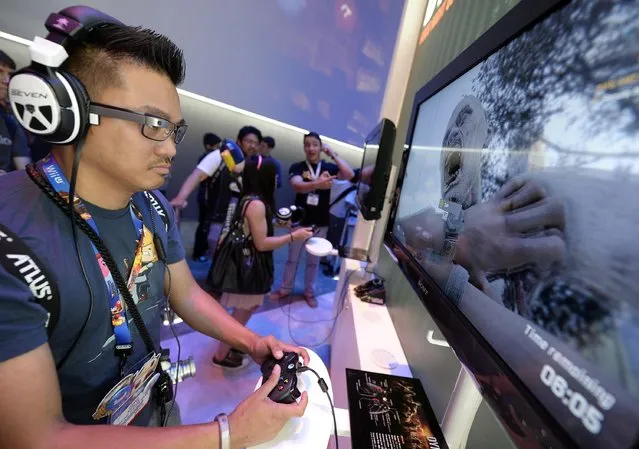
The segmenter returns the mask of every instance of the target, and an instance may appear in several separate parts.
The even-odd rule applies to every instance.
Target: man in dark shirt
[[[281,165],[277,159],[272,156],[272,152],[275,147],[275,139],[270,136],[266,136],[261,140],[260,150],[260,154],[264,157],[268,158],[273,161],[275,165],[277,173],[277,188],[281,188],[282,184]]]
[[[129,402],[133,426],[87,425],[106,423],[116,397],[107,393],[153,353],[140,336],[145,326],[157,351],[160,341],[161,311],[168,300],[177,314],[193,328],[245,352],[259,363],[272,354],[279,359],[285,349],[308,355],[302,350],[284,345],[272,337],[262,338],[238,323],[195,282],[186,263],[175,218],[165,198],[154,192],[163,207],[155,208],[144,192],[161,187],[185,130],[176,87],[184,77],[183,53],[168,39],[152,31],[111,23],[93,27],[73,49],[61,68],[83,82],[92,101],[101,105],[99,110],[94,109],[90,127],[77,144],[82,147],[76,185],[76,217],[81,223],[73,233],[66,205],[77,145],[54,146],[51,155],[35,166],[0,177],[0,239],[21,240],[37,257],[59,289],[59,320],[49,337],[47,326],[51,304],[38,300],[40,277],[28,285],[12,271],[14,265],[24,263],[24,257],[15,258],[3,242],[0,269],[0,391],[0,433],[3,447],[28,448],[59,446],[72,449],[99,447],[137,448],[142,447],[199,448],[252,446],[272,438],[292,416],[301,416],[308,400],[304,394],[300,403],[285,405],[266,400],[279,375],[279,368],[260,390],[246,398],[229,417],[230,438],[220,432],[223,417],[213,423],[156,430],[139,428],[161,424],[152,417],[159,406],[153,385],[157,376],[136,376],[130,385],[148,386],[153,396],[140,395],[142,409]],[[132,342],[132,352],[125,358],[119,357],[116,341]],[[86,8],[73,7],[61,12],[84,17],[99,12]],[[136,303],[144,326],[132,319],[133,306],[124,308],[122,298]],[[97,231],[106,248],[89,239],[86,229]],[[133,115],[121,116],[124,108]]]
[[[212,205],[209,196],[212,178],[208,178],[199,184],[197,199],[198,201],[198,226],[196,230],[192,256],[193,260],[197,260],[202,261],[206,260],[206,254],[208,250],[208,244],[207,239],[210,226],[210,212]],[[198,160],[198,165],[212,151],[218,148],[221,141],[220,137],[213,133],[206,133],[203,138],[203,143],[205,150]]]
[[[347,180],[352,179],[354,175],[352,168],[329,147],[322,144],[321,137],[316,133],[312,132],[304,136],[304,150],[306,154],[306,159],[291,166],[289,170],[289,178],[291,186],[296,193],[295,204],[305,210],[305,219],[301,222],[302,227],[316,225],[319,229],[317,235],[325,238],[329,222],[330,192],[333,180],[337,177]],[[279,300],[290,295],[293,288],[299,258],[304,247],[304,242],[292,242],[289,246],[288,257],[282,283],[278,292],[271,295],[272,300]],[[317,273],[319,261],[318,257],[307,254],[306,261],[304,298],[311,307],[317,307],[317,301],[314,294],[314,284]],[[320,157],[322,153],[326,154],[334,163],[322,161]]]
[[[0,176],[14,170],[22,170],[31,160],[31,155],[26,135],[23,129],[20,128],[15,118],[12,114],[7,101],[8,93],[8,85],[10,76],[16,68],[15,61],[0,49]]]

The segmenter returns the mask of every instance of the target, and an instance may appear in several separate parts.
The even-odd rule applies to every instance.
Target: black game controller
[[[293,352],[285,352],[283,356],[279,361],[271,357],[264,362],[261,367],[261,371],[263,375],[263,384],[267,381],[270,376],[272,371],[276,364],[280,365],[281,371],[280,378],[275,388],[269,393],[268,397],[276,403],[290,404],[296,401],[301,395],[297,387],[297,370],[301,365],[298,354]]]

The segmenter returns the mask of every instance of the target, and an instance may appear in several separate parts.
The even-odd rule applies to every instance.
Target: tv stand
[[[441,424],[442,430],[448,445],[450,449],[464,449],[466,445],[471,428],[480,405],[482,401],[482,396],[466,368],[462,365],[453,391]]]

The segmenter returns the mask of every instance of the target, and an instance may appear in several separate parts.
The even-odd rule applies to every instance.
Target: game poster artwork
[[[361,449],[443,449],[447,447],[440,428],[419,380],[351,369],[346,369],[352,446]]]
[[[558,363],[555,351],[570,355],[563,368],[553,365],[536,374],[536,383],[551,386],[562,369],[573,372],[562,377],[584,380],[582,374],[597,382],[588,401],[595,402],[596,392],[618,386],[617,402],[639,400],[639,241],[636,237],[639,220],[639,33],[639,0],[600,2],[575,0],[553,13],[431,96],[419,106],[392,233],[450,298],[472,322],[489,321],[487,316],[472,315],[457,283],[467,280],[474,290],[518,319],[492,317],[494,332],[518,325],[522,337]],[[590,434],[599,434],[602,427],[589,421],[580,401],[570,413],[579,417]],[[450,206],[458,207],[462,220],[451,220]],[[605,400],[600,400],[599,411],[605,415]],[[558,396],[568,408],[571,398]],[[451,249],[449,258],[443,257],[444,247]],[[589,381],[580,382],[588,389]]]

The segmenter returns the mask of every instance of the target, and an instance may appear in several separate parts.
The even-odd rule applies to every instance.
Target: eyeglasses
[[[96,103],[91,103],[89,110],[91,114],[125,120],[141,124],[141,132],[143,136],[151,140],[158,141],[164,141],[173,135],[175,144],[179,144],[184,139],[189,125],[183,124],[176,124],[168,120],[146,114],[140,113],[126,109],[113,106]]]

